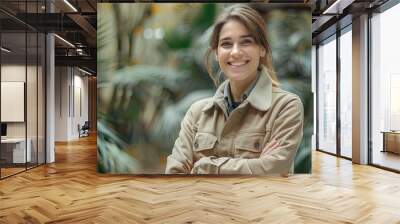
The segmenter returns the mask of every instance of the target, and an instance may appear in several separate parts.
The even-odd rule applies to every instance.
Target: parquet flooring
[[[354,165],[349,161],[318,152],[313,152],[313,175],[297,175],[286,178],[277,176],[261,177],[232,176],[226,177],[178,177],[111,175],[100,175],[96,173],[96,138],[92,136],[69,144],[56,144],[56,163],[42,166],[0,181],[0,223],[225,223],[382,223],[400,223],[400,175],[368,166]]]
[[[8,168],[2,167],[1,170],[1,175],[2,177],[6,177],[12,175],[16,173],[21,172],[25,170],[25,166],[24,168],[12,168],[6,167]]]

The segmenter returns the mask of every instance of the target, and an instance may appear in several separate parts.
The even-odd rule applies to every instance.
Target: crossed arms
[[[181,124],[181,130],[173,148],[172,154],[167,158],[166,174],[175,174],[180,173],[189,174],[251,174],[255,175],[278,174],[286,174],[290,173],[297,150],[301,142],[303,134],[303,107],[300,99],[294,98],[288,102],[279,114],[274,122],[271,132],[270,140],[263,149],[259,158],[248,159],[244,158],[218,157],[213,156],[207,157],[203,157],[196,161],[193,161],[193,155],[192,142],[194,134],[193,129],[194,122],[192,113],[190,108]]]

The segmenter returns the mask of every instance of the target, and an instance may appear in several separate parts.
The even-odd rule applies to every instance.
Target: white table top
[[[1,143],[17,143],[24,142],[25,140],[25,138],[4,138],[6,139],[1,139]],[[29,142],[29,139],[28,140]]]

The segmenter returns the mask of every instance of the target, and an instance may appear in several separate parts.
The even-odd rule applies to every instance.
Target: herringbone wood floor
[[[400,175],[368,166],[351,165],[351,162],[318,152],[313,152],[313,174],[292,176],[288,178],[280,177],[152,177],[97,175],[96,170],[96,137],[90,137],[67,144],[58,144],[56,148],[56,163],[40,167],[4,180],[0,181],[0,223],[173,223],[374,223],[400,223]]]

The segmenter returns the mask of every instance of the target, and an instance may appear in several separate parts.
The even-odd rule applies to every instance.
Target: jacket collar
[[[241,104],[246,104],[247,102],[257,110],[264,111],[268,110],[271,105],[272,101],[272,82],[265,68],[263,68],[260,73],[261,73],[259,78],[254,88],[250,93],[248,97]],[[230,80],[225,80],[218,88],[215,94],[212,99],[201,111],[206,111],[210,109],[216,105],[223,105],[224,97],[224,91]]]

